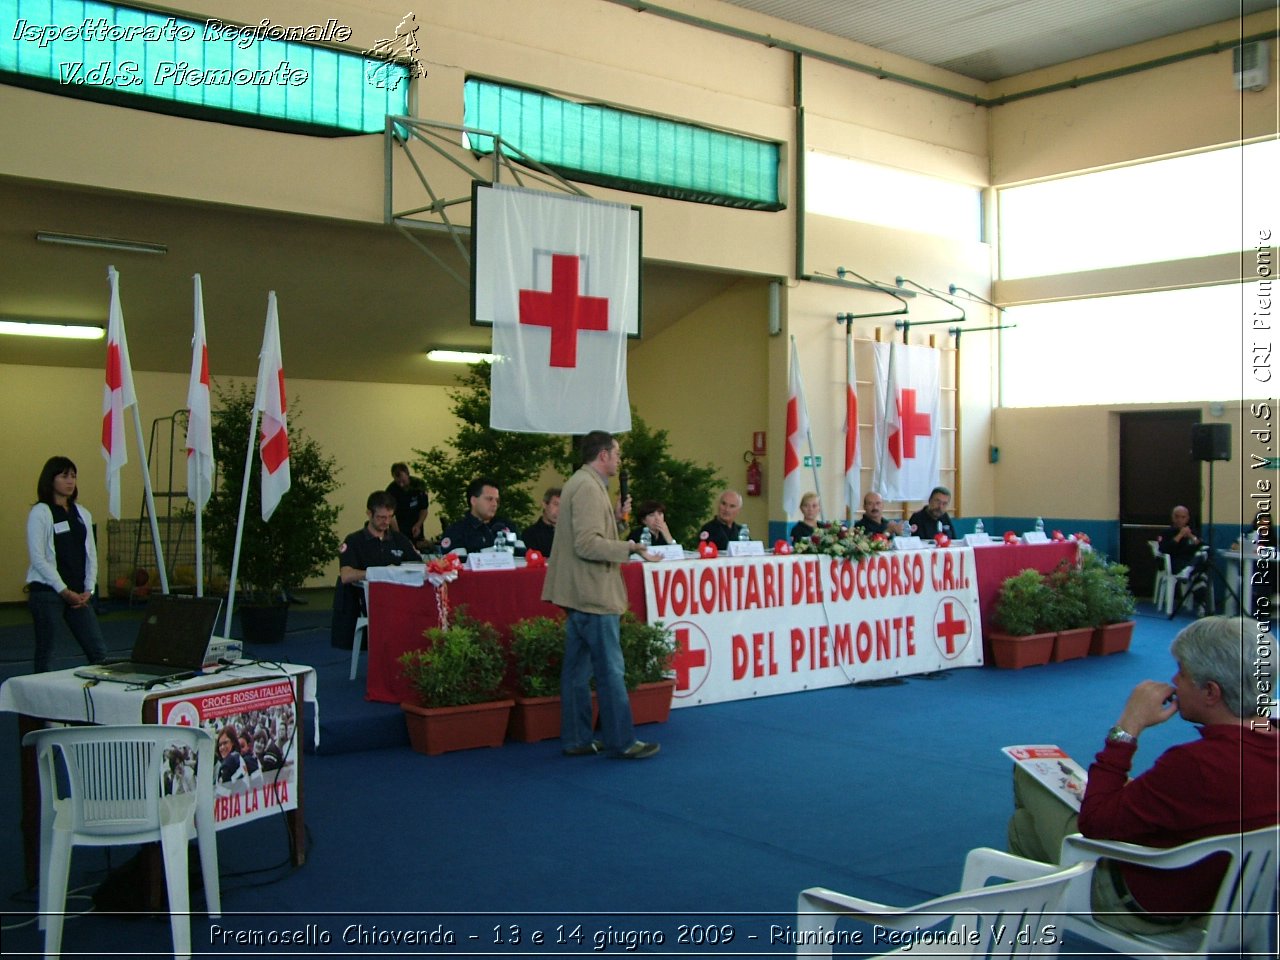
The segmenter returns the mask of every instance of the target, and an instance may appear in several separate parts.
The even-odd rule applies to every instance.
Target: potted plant
[[[1042,622],[1045,629],[1056,633],[1051,660],[1055,662],[1085,657],[1089,652],[1094,628],[1088,621],[1088,610],[1085,598],[1085,585],[1082,571],[1073,563],[1065,561],[1048,577],[1049,594]]]
[[[251,478],[241,534],[235,611],[239,613],[243,639],[248,643],[279,642],[284,636],[288,609],[287,596],[311,578],[322,575],[337,554],[339,540],[334,530],[339,510],[327,500],[338,487],[336,461],[299,429],[300,413],[295,400],[289,424],[289,457],[291,484],[268,521],[262,520],[259,482],[261,467],[256,443],[247,475]],[[246,474],[245,452],[253,414],[255,391],[251,384],[216,389],[218,407],[212,411],[212,438],[220,479],[204,512],[206,540],[219,567],[230,574],[235,548],[241,496]]]
[[[508,732],[509,738],[522,742],[534,742],[559,736],[561,724],[560,678],[563,655],[565,626],[563,619],[543,616],[525,619],[512,625],[510,651],[514,664],[516,692]]]
[[[1122,564],[1108,562],[1095,551],[1086,554],[1081,567],[1084,597],[1087,609],[1087,622],[1095,627],[1090,650],[1091,655],[1105,655],[1127,650],[1130,644],[1134,627],[1133,614],[1136,605],[1128,584],[1128,567]]]
[[[629,695],[634,723],[664,722],[668,719],[676,681],[668,676],[675,653],[675,642],[670,630],[660,622],[644,623],[628,612],[622,615],[620,626],[620,644],[625,663],[624,679]]]
[[[429,755],[481,746],[499,746],[504,742],[512,700],[500,698],[505,671],[505,653],[496,631],[490,624],[471,619],[459,608],[449,626],[432,628],[424,632],[425,647],[405,652],[399,659],[403,674],[417,693],[419,704],[401,703],[413,749]]]
[[[1048,662],[1052,651],[1055,634],[1041,629],[1046,607],[1049,601],[1049,588],[1040,572],[1034,569],[1026,569],[1004,581],[995,605],[995,619],[1001,630],[989,633],[988,639],[996,666],[1009,669],[1019,669]]]

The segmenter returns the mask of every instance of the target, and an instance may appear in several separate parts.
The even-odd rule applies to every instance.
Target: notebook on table
[[[200,598],[170,595],[155,595],[150,598],[129,659],[86,666],[75,670],[76,677],[144,686],[185,675],[193,676],[202,671],[222,602],[220,598]]]

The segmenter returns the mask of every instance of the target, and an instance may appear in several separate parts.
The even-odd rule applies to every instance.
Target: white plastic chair
[[[1170,556],[1161,552],[1159,548],[1159,540],[1147,541],[1157,565],[1153,587],[1152,603],[1167,615],[1173,613],[1174,595],[1174,583]]]
[[[220,896],[213,802],[214,743],[208,732],[197,728],[148,724],[142,725],[64,727],[32,731],[23,738],[23,745],[35,747],[41,794],[41,826],[39,880],[39,926],[45,930],[45,955],[52,957],[60,954],[68,877],[72,847],[127,845],[159,841],[163,856],[175,955],[183,958],[191,954],[190,903],[188,884],[188,844],[193,831],[197,837],[208,913],[220,916]],[[165,751],[170,745],[187,748],[197,757],[196,792],[164,795],[167,767]]]
[[[1057,931],[1059,904],[1072,881],[1081,881],[1087,889],[1093,864],[1079,863],[1066,868],[1029,860],[988,848],[977,848],[967,854],[960,892],[940,897],[912,907],[898,908],[818,888],[805,889],[799,896],[797,910],[798,956],[831,956],[832,945],[821,935],[835,925],[833,918],[845,917],[909,934],[936,927],[939,932],[926,943],[914,943],[908,938],[899,949],[879,955],[1017,957],[1058,954],[1061,938]],[[1028,943],[1019,943],[1017,933],[1029,931]],[[1007,879],[1011,882],[985,886],[993,878]],[[954,931],[955,944],[946,942],[946,931]],[[950,925],[937,926],[946,917],[952,917]]]
[[[362,590],[361,613],[357,619],[353,636],[352,653],[349,678],[352,682],[357,676],[360,654],[363,643],[367,642],[368,625],[369,621],[368,612],[369,607],[368,600],[369,586],[367,580],[360,580],[359,584]]]
[[[1092,840],[1077,834],[1065,837],[1060,855],[1063,864],[1092,862],[1104,858],[1161,869],[1175,869],[1188,866],[1216,853],[1224,853],[1231,859],[1204,928],[1194,926],[1157,934],[1143,935],[1113,929],[1095,920],[1091,912],[1089,883],[1073,884],[1063,902],[1066,930],[1116,951],[1146,958],[1187,958],[1246,954],[1276,956],[1269,932],[1275,925],[1275,902],[1280,864],[1280,827],[1273,826],[1246,833],[1206,838],[1173,848],[1159,849],[1116,841]]]

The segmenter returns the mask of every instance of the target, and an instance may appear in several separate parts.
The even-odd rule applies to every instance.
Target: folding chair
[[[361,599],[361,613],[357,619],[353,636],[352,653],[349,676],[349,680],[356,680],[362,643],[367,643],[368,625],[369,621],[368,612],[369,607],[368,600],[369,587],[367,580],[360,580],[359,584],[362,592]]]
[[[191,954],[190,907],[187,866],[189,841],[193,832],[198,841],[207,908],[212,917],[221,912],[213,801],[214,744],[211,735],[199,728],[148,724],[142,725],[62,727],[32,731],[23,738],[23,745],[35,747],[41,792],[41,825],[39,882],[39,926],[45,930],[45,953],[52,958],[60,953],[72,847],[128,845],[158,841],[162,848],[175,956],[185,957]],[[169,792],[181,781],[171,777],[165,751],[172,746],[189,750],[197,759],[195,792]]]
[[[1159,540],[1147,541],[1157,565],[1153,587],[1152,603],[1168,615],[1173,612],[1174,598],[1174,585],[1170,556],[1161,552],[1159,548]]]

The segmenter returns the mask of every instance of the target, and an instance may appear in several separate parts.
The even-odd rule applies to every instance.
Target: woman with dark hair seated
[[[676,543],[665,520],[665,504],[656,500],[647,500],[640,504],[637,514],[641,525],[631,532],[628,539],[634,542],[645,543],[644,535],[647,530],[649,537],[648,543],[655,546],[664,546]]]

